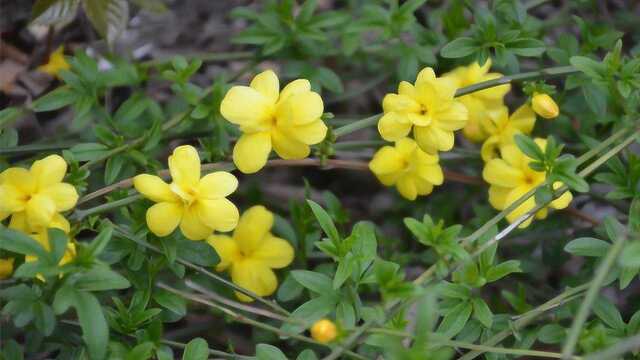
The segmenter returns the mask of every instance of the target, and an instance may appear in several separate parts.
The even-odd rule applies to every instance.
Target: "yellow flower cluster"
[[[0,173],[0,221],[10,218],[9,227],[28,234],[42,245],[46,250],[50,250],[47,228],[58,228],[66,233],[70,232],[70,224],[61,213],[70,210],[77,204],[78,194],[75,188],[70,184],[62,182],[67,170],[67,165],[63,158],[57,155],[51,155],[43,159],[35,161],[29,169],[11,167]],[[68,249],[60,263],[63,264],[71,260],[75,255],[75,245],[69,241]],[[2,260],[0,274],[10,272],[12,267],[12,261],[8,260]],[[27,256],[26,261],[34,261],[35,257]]]
[[[70,64],[66,60],[64,56],[64,49],[62,45],[50,54],[47,63],[42,65],[37,68],[38,71],[46,73],[52,76],[59,77],[59,72],[62,70],[70,70]]]
[[[229,270],[234,283],[260,296],[267,296],[273,294],[277,288],[278,284],[277,278],[272,269],[278,269],[288,266],[294,259],[294,248],[285,240],[275,236],[270,232],[274,222],[274,215],[263,206],[254,206],[243,213],[232,236],[220,235],[212,235],[207,238],[207,242],[213,246],[220,257],[221,261],[216,267],[217,271]],[[243,301],[252,301],[251,298],[237,291],[236,296]]]
[[[309,81],[305,79],[298,79],[288,84],[280,92],[279,79],[273,71],[267,70],[255,76],[249,86],[234,86],[227,93],[221,103],[220,110],[223,117],[233,124],[239,125],[242,133],[233,150],[233,160],[238,169],[244,173],[255,173],[265,166],[272,148],[282,159],[304,159],[310,154],[310,145],[319,144],[326,136],[327,128],[322,119],[324,108],[323,102],[319,94],[312,91]]]
[[[530,168],[529,163],[534,160],[527,156],[513,143],[500,148],[500,158],[492,159],[486,163],[483,172],[483,178],[490,184],[489,193],[489,203],[498,210],[504,210],[528,192],[543,183],[546,178],[546,174]],[[512,222],[533,209],[536,205],[533,195],[507,215],[507,221]],[[565,192],[562,196],[550,203],[550,207],[557,209],[567,208],[572,199],[571,192]],[[536,212],[536,218],[541,219],[547,217],[547,208]],[[535,138],[535,142],[541,149],[545,149],[546,139]],[[520,228],[527,227],[531,222],[531,218],[519,225]],[[555,190],[561,187],[563,183],[557,182],[552,185]]]

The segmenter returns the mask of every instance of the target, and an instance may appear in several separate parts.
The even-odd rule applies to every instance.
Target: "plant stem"
[[[241,315],[232,310],[211,302],[205,299],[199,297],[192,294],[186,293],[158,282],[157,286],[163,289],[190,300],[209,306],[218,310],[231,317],[236,321],[241,322],[254,327],[273,332],[282,337],[288,337],[308,343],[321,346],[328,346],[328,344],[324,344],[306,336],[295,333],[286,332],[281,329],[253,319]],[[366,358],[353,352],[347,352],[347,354],[358,359],[366,360]]]
[[[60,144],[34,144],[24,145],[6,148],[0,148],[0,156],[6,156],[19,155],[39,152],[43,152],[56,151],[65,149],[69,148],[74,144],[66,143]]]
[[[552,77],[566,75],[578,72],[578,70],[572,66],[561,66],[548,68],[536,71],[528,72],[505,76],[499,78],[477,83],[458,89],[455,94],[455,97],[460,97],[478,91],[497,86],[508,84],[512,82]],[[361,129],[375,125],[382,114],[376,114],[376,115],[356,121],[350,124],[335,129],[334,133],[337,138],[351,133]]]
[[[520,316],[513,322],[511,327],[498,333],[482,344],[486,346],[494,346],[510,336],[513,332],[526,326],[539,316],[554,308],[562,305],[575,298],[575,296],[588,288],[589,283],[587,283],[577,287],[568,289],[552,299]],[[461,357],[459,360],[472,360],[486,351],[480,350],[479,349],[470,352]]]
[[[587,291],[584,299],[575,317],[562,351],[563,358],[568,359],[572,357],[583,326],[587,319],[591,311],[591,307],[597,296],[610,270],[621,251],[628,237],[624,231],[609,249],[604,259],[598,267]]]
[[[279,313],[289,316],[290,314],[287,310],[283,308],[274,301],[267,300],[259,296],[251,291],[237,285],[215,274],[200,266],[194,264],[188,261],[178,257],[176,258],[176,262],[203,274],[253,299],[266,305]],[[115,226],[114,230],[118,236],[125,238],[157,253],[162,255],[165,253],[155,246],[150,244],[143,240],[137,238],[120,226]]]
[[[78,221],[80,221],[86,217],[92,215],[105,212],[116,209],[120,207],[128,205],[139,200],[143,198],[141,194],[135,194],[119,200],[100,205],[84,210],[76,209],[73,214],[72,218]]]
[[[590,355],[585,357],[585,360],[601,360],[618,359],[620,355],[633,350],[640,348],[640,334],[625,338],[616,344],[604,350]]]

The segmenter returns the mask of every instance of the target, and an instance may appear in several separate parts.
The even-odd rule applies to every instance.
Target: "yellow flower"
[[[317,341],[324,344],[328,343],[335,339],[337,335],[337,328],[335,324],[331,320],[325,319],[321,319],[313,324],[310,330],[312,338]]]
[[[369,164],[369,168],[384,185],[389,186],[395,185],[402,196],[410,200],[415,200],[418,195],[427,195],[431,193],[434,185],[441,185],[443,181],[443,172],[438,162],[439,160],[438,155],[431,155],[426,153],[419,148],[414,140],[407,137],[396,142],[394,146],[385,146],[378,150]]]
[[[5,279],[9,278],[13,271],[13,267],[14,259],[12,258],[8,258],[6,259],[0,259],[0,279]]]
[[[514,143],[514,136],[517,134],[530,134],[534,127],[536,118],[534,113],[528,104],[525,104],[520,107],[509,117],[508,108],[503,106],[496,110],[489,112],[489,119],[482,124],[485,131],[489,136],[482,145],[481,154],[484,161],[488,161],[499,156],[498,150],[502,147]]]
[[[546,173],[535,171],[529,167],[529,163],[534,160],[526,156],[514,143],[500,148],[501,158],[493,159],[486,163],[483,172],[483,178],[490,184],[489,193],[489,203],[498,210],[503,210],[513,203],[525,194],[545,181]],[[536,206],[534,196],[532,196],[505,217],[509,222],[513,222]],[[555,209],[562,209],[567,207],[572,199],[572,194],[567,191],[557,199],[551,202],[550,206]],[[548,215],[545,207],[536,213],[536,218],[543,219]],[[541,149],[545,149],[546,140],[538,138],[534,140]],[[531,218],[519,225],[520,228],[527,227],[531,222]],[[559,182],[555,182],[552,188],[557,189],[563,185]]]
[[[279,92],[279,79],[273,71],[269,70],[256,75],[248,86],[234,86],[227,93],[221,103],[220,109],[222,116],[232,123],[239,125],[243,134],[238,140],[233,151],[233,161],[242,173],[255,173],[265,166],[272,147],[282,159],[304,159],[310,154],[310,145],[320,143],[326,136],[327,128],[321,118],[324,110],[322,98],[317,93],[312,91],[308,80],[298,79],[290,83]]]
[[[423,151],[434,155],[439,151],[448,151],[454,146],[454,131],[463,128],[466,124],[468,116],[468,111],[462,103],[454,99],[456,88],[454,80],[447,78],[436,78],[433,69],[427,67],[418,74],[415,85],[402,81],[399,85],[397,94],[393,93],[386,95],[383,100],[383,108],[384,114],[378,123],[378,129],[382,137],[388,141],[397,141],[407,136],[413,127],[415,140]]]
[[[224,235],[212,235],[206,241],[213,246],[220,257],[220,262],[216,267],[216,271],[230,270],[232,282],[261,296],[267,296],[273,294],[277,288],[278,284],[276,276],[272,269],[284,268],[290,264],[294,257],[294,248],[285,240],[274,236],[270,231],[273,225],[274,215],[263,206],[254,206],[243,213],[232,237]],[[251,302],[251,298],[236,291],[236,295],[241,301]]]
[[[66,60],[64,56],[64,49],[62,45],[53,52],[50,55],[47,63],[38,67],[37,70],[48,74],[57,77],[60,70],[66,70],[70,69],[70,64]]]
[[[168,164],[173,183],[168,184],[157,176],[146,174],[139,175],[134,178],[134,185],[137,191],[147,198],[156,203],[147,210],[146,217],[147,224],[152,233],[161,237],[169,235],[179,226],[185,237],[191,240],[203,240],[215,230],[224,232],[233,230],[237,224],[239,216],[236,206],[226,198],[237,189],[238,183],[237,179],[230,173],[221,171],[211,173],[201,178],[200,159],[196,149],[188,145],[177,147],[168,159]]]
[[[67,247],[65,252],[63,256],[60,260],[58,264],[60,266],[64,265],[72,261],[77,255],[75,243],[71,240],[67,242]],[[42,232],[30,235],[33,239],[39,242],[47,251],[51,251],[50,244],[47,231],[42,231]],[[25,262],[31,262],[37,260],[37,256],[31,255],[27,255],[25,258]],[[39,274],[38,278],[43,279]]]
[[[532,100],[532,107],[535,112],[542,117],[548,119],[553,119],[559,115],[559,108],[555,101],[548,94],[540,93],[534,93]]]
[[[12,215],[12,222],[22,224],[11,226],[28,233],[37,232],[50,226],[52,222],[67,222],[58,212],[70,210],[76,205],[78,198],[78,193],[72,185],[62,182],[67,169],[67,165],[63,158],[57,155],[51,155],[43,159],[35,161],[29,170],[22,168],[15,167],[5,170],[2,174],[0,182],[0,221]]]
[[[463,134],[470,140],[476,142],[481,142],[489,136],[484,130],[481,124],[489,118],[488,112],[503,106],[503,98],[510,90],[510,84],[506,84],[474,92],[459,98],[469,112],[467,125],[463,129]],[[458,88],[469,86],[477,83],[494,79],[503,76],[499,73],[488,73],[491,66],[491,61],[489,58],[482,67],[476,62],[467,66],[459,67],[450,72],[443,75],[443,77],[454,79]]]

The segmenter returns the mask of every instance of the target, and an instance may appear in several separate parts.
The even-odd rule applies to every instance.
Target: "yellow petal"
[[[442,169],[439,165],[420,165],[418,168],[418,173],[419,177],[428,182],[434,185],[440,185],[444,182],[444,177]]]
[[[496,158],[500,156],[499,152],[500,138],[497,136],[491,136],[482,144],[481,151],[481,156],[483,161],[487,162],[492,159]]]
[[[0,221],[2,221],[4,220],[11,215],[11,212],[3,210],[4,209],[0,208]]]
[[[448,151],[452,149],[454,144],[454,132],[441,129],[435,126],[428,126],[424,127],[414,126],[414,136],[420,148],[428,154],[434,154],[438,151]]]
[[[25,209],[28,223],[30,227],[37,228],[43,227],[46,228],[51,221],[56,211],[56,203],[48,196],[36,194],[28,201]]]
[[[27,219],[26,212],[22,211],[23,212],[18,212],[13,214],[10,219],[9,228],[23,232],[28,234],[32,232],[33,232],[28,223],[27,224]]]
[[[421,178],[415,178],[414,181],[416,187],[417,193],[417,195],[421,195],[422,196],[430,194],[433,190],[434,186],[433,184]]]
[[[198,200],[196,207],[197,213],[200,220],[203,223],[214,230],[222,232],[227,232],[233,230],[238,223],[239,215],[238,209],[232,202],[225,198],[218,198],[220,199],[206,200]]]
[[[382,102],[383,110],[386,113],[390,112],[407,113],[416,113],[421,111],[421,105],[412,98],[404,95],[390,93],[390,94],[385,95]]]
[[[525,134],[530,134],[533,129],[535,124],[536,118],[535,114],[533,110],[529,105],[525,103],[516,110],[511,116],[509,120],[513,126]]]
[[[311,91],[311,86],[309,81],[305,79],[298,79],[291,82],[284,87],[280,94],[279,101],[282,102],[292,95]]]
[[[70,224],[66,218],[60,214],[59,213],[55,213],[48,227],[51,228],[56,228],[61,230],[66,233],[70,233]]]
[[[54,201],[56,207],[56,211],[66,211],[72,209],[76,204],[79,196],[74,186],[70,184],[66,183],[53,183],[55,184],[48,185],[39,193],[49,197]]]
[[[505,161],[502,159],[493,159],[487,162],[483,170],[483,179],[492,185],[512,188],[516,187],[524,182],[524,174],[518,169],[511,166]]]
[[[384,146],[375,153],[370,163],[369,164],[369,168],[374,174],[379,175],[390,174],[394,173],[399,172],[404,169],[404,161],[402,157],[398,151],[394,147],[388,146]]]
[[[261,245],[252,253],[251,258],[261,262],[270,268],[282,268],[288,266],[293,261],[294,255],[294,250],[290,243],[283,239],[276,237],[268,233]]]
[[[239,249],[235,241],[231,237],[224,235],[217,235],[215,234],[210,236],[205,240],[213,247],[220,258],[220,262],[216,266],[216,271],[223,271],[225,270],[240,258],[241,254],[240,255]]]
[[[177,184],[184,189],[194,188],[198,183],[200,179],[200,159],[197,150],[192,146],[188,145],[184,145],[176,148],[168,159],[169,168],[173,182]]]
[[[436,77],[434,70],[430,67],[424,67],[418,74],[416,79],[416,83],[434,80]]]
[[[197,211],[195,205],[185,209],[179,226],[182,233],[187,239],[196,241],[205,239],[213,233],[213,229],[203,222],[200,217]]]
[[[260,132],[262,133],[244,134],[238,139],[233,151],[233,161],[240,171],[246,174],[254,173],[260,170],[266,164],[271,148],[271,136],[269,132]]]
[[[21,168],[14,167],[12,168],[6,169],[3,173],[4,180],[3,185],[13,186],[16,189],[11,189],[12,192],[18,190],[16,191],[20,193],[29,195],[36,191],[37,186],[36,177],[28,170]]]
[[[146,174],[142,174],[134,177],[133,182],[135,189],[145,197],[155,202],[176,202],[180,200],[171,190],[169,185],[157,176]]]
[[[250,87],[256,90],[266,97],[268,101],[275,104],[277,102],[279,94],[279,80],[276,74],[271,70],[267,70],[259,74],[254,77],[250,84]]]
[[[182,204],[167,202],[160,202],[150,207],[146,213],[146,218],[147,224],[151,232],[160,237],[166,236],[172,233],[178,226],[182,218],[183,212],[183,208]]]
[[[217,199],[226,197],[233,193],[238,188],[238,181],[236,177],[228,172],[222,171],[218,171],[206,175],[200,179],[198,186],[198,198],[209,199]]]
[[[551,97],[547,94],[534,93],[532,100],[532,105],[533,111],[542,117],[548,119],[552,119],[558,116],[559,112],[559,107]]]
[[[253,206],[243,213],[234,232],[233,237],[238,244],[241,250],[245,255],[250,256],[255,250],[259,248],[273,225],[274,217],[272,213],[263,206]]]
[[[416,151],[418,147],[417,143],[412,139],[408,137],[395,141],[395,148],[403,159],[404,161],[408,161],[413,156]]]
[[[567,207],[573,199],[572,194],[570,191],[565,191],[561,196],[550,203],[550,206],[556,209],[563,209]],[[560,182],[554,182],[553,187],[555,191],[564,185]]]
[[[67,171],[67,165],[64,159],[58,155],[51,155],[36,161],[31,166],[30,170],[36,181],[38,189],[41,189],[45,187],[62,181]]]
[[[272,270],[258,261],[250,260],[244,260],[232,266],[231,276],[233,283],[251,291],[260,296],[267,296],[273,294],[277,288],[278,285],[276,276]],[[237,297],[243,301],[251,301],[253,300],[243,295]]]
[[[410,98],[415,100],[417,96],[416,94],[415,87],[410,83],[406,81],[402,81],[399,83],[398,90],[398,94],[401,95],[406,96]]]
[[[396,173],[382,174],[375,174],[375,175],[382,184],[386,186],[392,186],[396,184],[399,179],[403,176],[403,172],[394,172]]]
[[[277,125],[282,126],[290,126],[307,124],[320,119],[324,111],[324,107],[323,102],[319,94],[309,91],[290,95],[285,101],[279,101],[276,110]]]
[[[507,220],[511,223],[515,221],[522,216],[536,207],[534,196],[530,196],[527,200],[506,216]],[[508,206],[512,204],[529,191],[531,190],[531,186],[519,186],[512,190],[507,196],[505,204]],[[520,227],[526,227],[524,225]]]
[[[512,189],[513,188],[509,188],[497,186],[489,186],[489,202],[495,209],[499,210],[503,210],[507,206],[506,201],[508,196]]]
[[[502,85],[493,87],[483,90],[474,93],[474,97],[481,98],[481,99],[491,101],[500,100],[509,92],[511,88],[511,84]],[[480,77],[477,82],[487,81],[502,77],[502,74],[496,73],[489,73]]]
[[[399,192],[402,196],[409,200],[415,200],[417,196],[417,190],[416,185],[414,181],[411,177],[407,176],[402,176],[398,181],[396,185]]]
[[[302,159],[307,157],[310,153],[310,149],[308,145],[300,141],[288,136],[276,128],[271,132],[273,148],[275,151],[281,158],[289,160],[292,159]]]
[[[448,107],[438,109],[438,111],[433,114],[432,117],[437,122],[437,126],[442,129],[449,131],[453,131],[461,129],[466,125],[468,118],[468,112],[466,107],[462,103],[457,101],[452,101]]]
[[[456,81],[450,78],[437,78],[432,80],[421,82],[416,82],[416,91],[420,103],[426,106],[428,111],[433,111],[453,100],[456,90]]]
[[[412,126],[411,122],[404,122],[402,118],[403,115],[394,112],[390,112],[383,115],[378,123],[378,128],[379,132],[383,139],[390,141],[395,141],[399,140],[408,135],[411,130]]]
[[[221,115],[230,122],[239,125],[249,125],[268,121],[274,115],[274,104],[269,102],[269,99],[258,91],[250,87],[244,86],[233,86],[227,93],[221,102],[220,109]]]
[[[4,184],[0,185],[0,210],[4,214],[9,214],[24,211],[27,204],[28,194],[24,193],[16,187],[6,181]]]
[[[308,124],[286,128],[281,130],[297,140],[306,144],[310,145],[317,144],[323,141],[326,136],[327,131],[327,127],[323,121],[319,119]]]
[[[523,154],[515,144],[509,144],[500,147],[500,152],[501,156],[510,166],[517,167],[521,167],[526,160],[525,167],[530,160]]]

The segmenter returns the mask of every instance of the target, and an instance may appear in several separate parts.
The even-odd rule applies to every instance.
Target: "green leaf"
[[[440,53],[442,57],[447,58],[459,58],[467,56],[472,54],[478,50],[479,48],[475,40],[471,38],[467,37],[460,37],[450,42],[442,48]]]
[[[335,297],[327,296],[319,296],[321,297],[314,298],[300,305],[291,315],[295,322],[288,322],[283,324],[280,328],[284,331],[292,333],[298,333],[307,328],[316,321],[324,317],[335,309],[337,301],[336,301]]]
[[[471,291],[468,287],[460,284],[451,283],[447,281],[442,281],[437,288],[440,292],[442,296],[449,298],[461,299],[462,300],[468,299],[471,295]]]
[[[327,212],[318,204],[311,200],[307,200],[307,204],[308,203],[313,213],[321,227],[327,236],[336,244],[340,242],[340,237],[337,229],[331,218]]]
[[[181,317],[186,315],[187,309],[185,299],[175,294],[168,291],[161,289],[159,289],[154,293],[153,298],[158,304],[176,314]]]
[[[83,333],[82,337],[87,346],[91,360],[100,360],[104,358],[106,354],[109,337],[109,329],[100,304],[94,295],[88,292],[74,291],[74,295],[73,306],[75,307]]]
[[[50,258],[50,253],[45,250],[40,243],[21,232],[10,229],[4,227],[0,227],[0,248],[6,250],[25,255],[35,255],[41,258]]]
[[[287,360],[287,357],[283,354],[281,350],[276,347],[272,345],[266,344],[258,344],[256,348],[256,360]]]
[[[491,328],[493,321],[493,314],[492,312],[484,300],[478,297],[474,297],[472,300],[473,312],[473,317],[479,321],[487,328]]]
[[[290,273],[296,281],[306,288],[314,292],[323,295],[330,294],[334,293],[332,285],[332,279],[325,275],[320,273],[306,270],[294,270]]]
[[[587,57],[581,56],[572,56],[569,60],[571,64],[580,71],[591,78],[599,80],[603,79],[603,75],[604,75],[606,71],[606,67],[603,63],[599,62]]]
[[[201,266],[213,266],[219,263],[220,259],[213,247],[205,241],[194,241],[181,239],[177,241],[177,257],[183,260],[185,260]]]
[[[294,279],[292,274],[290,272],[282,283],[278,288],[277,293],[277,299],[280,301],[290,301],[298,297],[302,292],[304,288],[301,284]]]
[[[584,98],[587,105],[591,110],[594,114],[602,116],[606,115],[607,111],[607,94],[606,90],[597,85],[592,83],[583,84],[581,88],[583,93]]]
[[[79,98],[79,94],[73,91],[69,87],[63,86],[50,92],[34,101],[32,105],[32,109],[36,112],[40,112],[56,110],[71,104]]]
[[[490,268],[487,272],[486,275],[487,282],[493,282],[498,280],[512,273],[517,273],[522,272],[520,265],[520,261],[514,260],[508,260]]]
[[[106,221],[102,224],[106,224],[99,233],[89,245],[86,252],[92,256],[96,256],[100,254],[104,249],[111,239],[113,232],[113,226],[110,222]]]
[[[109,152],[109,148],[103,144],[97,143],[82,143],[73,146],[70,150],[73,154],[77,161],[83,162],[84,161],[90,161],[95,160],[104,156]]]
[[[198,337],[190,341],[187,344],[183,353],[182,360],[207,360],[209,355],[208,342],[202,338]]]
[[[50,25],[68,23],[75,18],[80,0],[39,0],[32,6],[32,19],[33,23],[41,25]]]
[[[84,0],[82,4],[86,14],[93,26],[101,36],[105,38],[109,44],[112,44],[125,28],[129,20],[129,6],[127,0]]]
[[[310,349],[306,349],[300,353],[296,359],[297,360],[318,360],[318,359],[314,352]],[[308,1],[310,0],[306,0]]]
[[[154,343],[150,341],[147,341],[137,345],[132,349],[128,353],[124,360],[146,360],[151,358],[153,354],[153,351],[155,347]]]
[[[634,268],[636,267],[640,267],[640,241],[635,241],[626,245],[624,250],[621,254],[619,258],[619,264],[624,267]]]
[[[578,238],[571,241],[565,245],[564,250],[574,255],[580,256],[597,257],[601,257],[605,255],[611,245],[607,242],[599,239],[588,237],[581,237],[583,238]]]
[[[341,287],[344,282],[351,276],[356,265],[356,260],[351,254],[347,254],[344,258],[340,260],[333,281],[333,289],[337,290]]]
[[[338,304],[336,311],[336,318],[342,324],[348,328],[354,327],[356,322],[356,316],[354,308],[350,302],[342,299]]]
[[[40,332],[46,336],[48,336],[52,334],[56,326],[54,313],[52,309],[49,305],[42,302],[35,302],[32,309],[34,314],[34,318],[33,320],[36,327]]]
[[[514,139],[519,149],[526,154],[526,155],[534,160],[544,162],[545,157],[544,153],[536,143],[533,139],[525,135],[517,134]]]
[[[332,70],[328,68],[324,67],[320,67],[317,73],[319,81],[323,87],[335,93],[340,93],[344,92],[343,84],[339,76]]]
[[[438,328],[437,332],[443,334],[446,338],[450,338],[458,334],[462,330],[469,319],[471,315],[473,308],[471,302],[461,302],[461,303],[450,309],[443,319]]]
[[[113,183],[117,179],[120,174],[122,170],[124,165],[129,161],[127,157],[123,155],[116,155],[107,159],[104,176],[104,182],[108,185]]]
[[[596,315],[606,324],[614,329],[620,330],[624,330],[626,328],[626,324],[624,322],[620,313],[614,304],[605,298],[601,296],[594,301],[593,306],[593,310]]]
[[[100,264],[96,264],[89,270],[73,277],[76,279],[75,287],[77,290],[90,291],[101,291],[123,289],[129,288],[131,285],[127,278],[112,270],[108,266]]]
[[[123,103],[119,107],[114,116],[114,121],[121,123],[126,123],[136,121],[140,116],[147,108],[151,103],[147,97],[140,93],[136,93],[130,97]]]
[[[10,339],[4,343],[2,349],[0,349],[0,353],[4,360],[24,360],[24,352],[21,346],[13,339]]]
[[[607,216],[604,220],[604,224],[606,232],[609,238],[612,242],[616,242],[621,236],[624,236],[626,230],[624,226],[616,219],[612,216]]]
[[[567,333],[566,329],[561,326],[557,324],[547,324],[542,327],[538,332],[538,339],[542,342],[546,344],[558,344],[563,342],[566,337]]]
[[[546,47],[545,43],[543,41],[532,38],[521,38],[516,40],[510,41],[506,43],[506,47],[513,53],[516,55],[526,57],[536,57],[541,55],[545,51]]]

